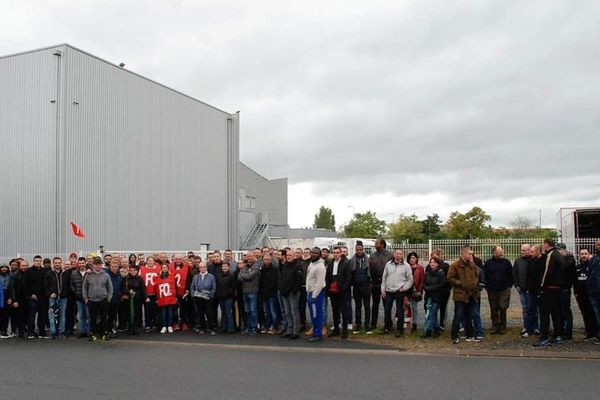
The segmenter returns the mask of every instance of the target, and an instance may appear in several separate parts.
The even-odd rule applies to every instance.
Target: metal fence
[[[483,260],[491,259],[494,246],[500,246],[503,248],[505,257],[513,261],[520,256],[520,249],[523,244],[537,245],[542,246],[544,238],[505,238],[503,239],[480,239],[458,240],[430,240],[426,243],[399,243],[388,246],[388,250],[402,249],[405,255],[412,251],[416,252],[421,260],[428,260],[431,253],[435,250],[441,250],[444,260],[456,260],[460,255],[460,249],[464,246],[468,246],[472,248],[477,256]],[[596,238],[579,238],[567,244],[567,249],[577,256],[581,248],[586,248],[593,252],[594,244],[600,239]],[[368,253],[374,252],[374,248],[367,248]]]

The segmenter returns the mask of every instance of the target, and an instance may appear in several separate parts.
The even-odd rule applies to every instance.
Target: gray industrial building
[[[198,249],[202,243],[219,249],[247,247],[265,243],[270,225],[287,227],[287,179],[267,180],[239,161],[239,114],[226,112],[71,46],[64,44],[41,49],[0,57],[0,161],[2,168],[0,178],[0,224],[1,228],[0,256],[27,253],[61,254],[78,249],[91,250],[103,243],[108,249],[137,250]],[[86,233],[86,240],[77,239],[70,231],[70,221],[77,223]]]

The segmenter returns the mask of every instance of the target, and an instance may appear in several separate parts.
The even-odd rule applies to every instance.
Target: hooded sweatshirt
[[[306,289],[308,293],[311,293],[312,298],[316,299],[326,285],[325,281],[326,275],[326,268],[323,260],[319,258],[318,260],[310,263],[307,270],[306,285]]]

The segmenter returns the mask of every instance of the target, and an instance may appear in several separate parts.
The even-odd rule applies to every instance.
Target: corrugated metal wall
[[[243,235],[247,230],[249,226],[255,223],[255,217],[257,213],[268,214],[268,222],[272,225],[287,226],[288,220],[287,178],[283,178],[270,180],[265,178],[244,164],[239,162],[238,171],[238,175],[239,187],[245,190],[246,196],[255,198],[255,209],[244,208],[242,200],[240,207],[240,234]]]
[[[25,212],[14,219],[11,224],[23,223],[29,233],[36,220],[28,214],[35,209],[34,215],[44,214],[44,232],[31,237],[23,235],[2,249],[1,253],[20,251],[27,252],[49,250],[59,252],[95,248],[102,243],[107,248],[155,249],[184,248],[197,249],[200,243],[210,243],[211,248],[236,247],[237,231],[230,232],[231,227],[237,228],[237,206],[234,210],[228,197],[237,196],[236,171],[228,173],[234,164],[237,169],[239,116],[226,113],[69,46],[61,46],[61,57],[53,56],[51,51],[37,52],[15,57],[35,57],[34,66],[23,73],[24,79],[46,81],[48,95],[56,92],[57,62],[60,62],[60,129],[56,130],[52,112],[44,112],[45,100],[31,105],[31,112],[43,114],[44,118],[38,125],[41,129],[30,126],[2,130],[2,137],[18,136],[23,138],[11,148],[18,151],[19,146],[32,146],[45,151],[46,157],[32,168],[22,168],[22,161],[10,171],[22,169],[5,187],[15,188],[34,177],[43,182],[44,192],[59,190],[57,204],[51,200],[42,210],[39,203],[26,205]],[[77,222],[88,236],[84,242],[74,238],[69,229],[69,221]],[[33,88],[24,92],[14,81],[14,77],[2,78],[12,82],[14,94],[32,102]],[[6,203],[2,193],[3,209],[13,210],[17,202]],[[7,69],[5,60],[0,60],[1,67]],[[54,173],[58,168],[60,179],[56,180]],[[22,118],[11,118],[14,125]],[[7,108],[15,107],[11,99]],[[56,216],[56,222],[45,214]],[[52,234],[52,228],[59,231],[57,235]]]
[[[56,221],[55,217],[56,193],[56,166],[55,153],[56,147],[57,67],[58,57],[53,55],[54,49],[45,50],[0,58],[0,240],[0,255],[9,255],[30,250],[42,253],[53,252],[56,248]]]

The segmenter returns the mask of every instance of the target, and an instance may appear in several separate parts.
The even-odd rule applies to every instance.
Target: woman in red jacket
[[[424,275],[424,268],[419,262],[419,258],[417,252],[410,252],[407,256],[407,263],[411,266],[413,277],[413,292],[410,300],[410,304],[412,319],[412,326],[411,333],[417,332],[418,316],[418,305],[423,297]]]
[[[161,313],[162,328],[160,332],[163,334],[167,332],[173,333],[173,309],[177,302],[175,274],[169,271],[169,265],[165,263],[161,267],[161,272],[155,282],[155,291],[157,298],[157,304]]]

